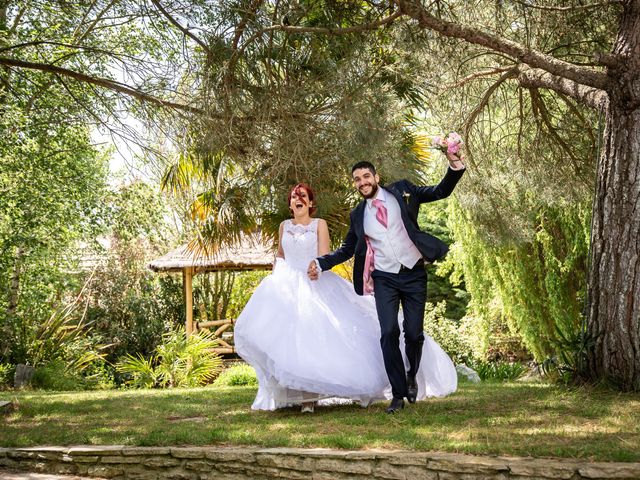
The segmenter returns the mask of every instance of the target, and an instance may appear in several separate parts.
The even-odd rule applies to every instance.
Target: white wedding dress
[[[352,284],[330,271],[322,272],[317,282],[309,280],[306,273],[310,261],[317,256],[317,218],[308,225],[296,225],[290,220],[285,221],[281,242],[286,260],[278,259],[272,273],[261,282],[237,320],[234,330],[234,340],[238,354],[256,370],[259,386],[252,408],[256,410],[271,410],[321,398],[336,397],[359,401],[364,407],[374,400],[391,399],[391,388],[385,371],[380,343],[380,329],[373,297],[356,295]],[[431,337],[425,335],[422,359],[418,373],[418,399],[449,394],[457,389],[457,375],[451,359]],[[405,350],[401,335],[401,349]]]

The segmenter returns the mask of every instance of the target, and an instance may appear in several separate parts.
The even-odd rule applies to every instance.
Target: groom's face
[[[352,176],[354,184],[359,193],[366,199],[372,198],[376,195],[378,187],[379,177],[377,174],[373,174],[368,168],[361,168],[353,171]]]

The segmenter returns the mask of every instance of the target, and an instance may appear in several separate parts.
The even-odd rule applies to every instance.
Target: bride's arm
[[[319,219],[318,222],[317,234],[318,236],[318,256],[323,256],[329,253],[330,242],[328,228],[326,221],[323,219]]]
[[[277,258],[281,258],[284,259],[285,257],[284,252],[282,246],[282,242],[281,242],[284,223],[282,221],[279,227],[278,248],[274,261],[274,266],[277,259]]]

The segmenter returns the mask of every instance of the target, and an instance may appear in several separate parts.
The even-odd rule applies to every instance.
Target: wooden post
[[[191,335],[193,331],[193,295],[192,288],[193,268],[187,267],[183,269],[183,281],[185,304],[186,332],[187,338]]]

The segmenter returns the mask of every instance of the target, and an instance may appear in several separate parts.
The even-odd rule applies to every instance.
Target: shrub
[[[93,352],[89,351],[84,356],[73,360],[57,358],[36,367],[30,383],[32,387],[47,390],[65,391],[80,390],[111,389],[115,387],[112,370],[101,357],[96,357]]]
[[[125,355],[116,365],[116,370],[129,376],[125,383],[129,386],[135,388],[152,388],[158,384],[158,379],[153,364],[155,360],[153,356],[148,359],[144,358],[139,352],[136,356],[129,354]]]
[[[460,363],[472,356],[472,348],[467,338],[461,334],[459,322],[445,318],[446,304],[445,300],[434,305],[428,302],[425,309],[424,326],[425,333],[433,338],[453,359],[455,363]]]
[[[0,389],[3,389],[11,387],[13,383],[13,378],[15,371],[15,366],[11,364],[5,363],[0,363]]]
[[[64,391],[81,390],[85,387],[82,376],[76,372],[69,370],[65,362],[60,359],[56,359],[36,368],[31,381],[31,387],[47,390]]]
[[[254,386],[258,385],[258,382],[255,370],[250,365],[244,364],[237,364],[225,369],[214,381],[214,386]]]
[[[169,275],[159,275],[150,271],[145,265],[154,254],[150,246],[143,241],[126,243],[114,241],[108,260],[98,265],[91,284],[91,289],[86,293],[87,311],[87,319],[94,326],[92,335],[96,342],[108,344],[107,360],[113,363],[126,354],[140,353],[144,355],[150,355],[162,341],[162,335],[176,326],[184,324],[184,318],[181,281]]]
[[[524,346],[519,335],[513,333],[502,315],[497,311],[495,315],[487,314],[483,316],[468,315],[461,319],[458,331],[468,344],[472,353],[472,358],[493,362],[499,361],[512,363],[516,361],[525,362],[531,359],[531,355]]]
[[[187,337],[184,330],[179,327],[162,336],[164,341],[156,347],[154,354],[147,359],[140,354],[134,356],[127,354],[115,365],[118,372],[129,374],[129,379],[125,382],[132,387],[192,387],[202,385],[211,382],[219,372],[222,367],[221,357],[212,350],[217,346],[217,342],[211,333],[200,332]]]
[[[578,384],[586,382],[589,378],[588,367],[588,352],[595,346],[596,338],[589,334],[584,327],[581,328],[567,334],[562,331],[559,327],[556,327],[557,340],[554,343],[558,354],[548,358],[541,365],[543,371],[546,376],[552,380],[567,384]]]
[[[83,370],[82,375],[85,388],[93,390],[106,390],[116,388],[115,375],[115,368],[101,358],[92,362]]]
[[[467,362],[469,367],[476,371],[482,381],[492,380],[503,381],[511,381],[516,380],[522,376],[526,372],[527,368],[526,366],[518,362],[486,362],[480,361],[472,362]]]
[[[56,390],[73,390],[95,388],[99,382],[96,376],[98,365],[104,365],[104,355],[101,351],[106,347],[97,344],[91,336],[91,326],[86,320],[83,312],[81,299],[88,286],[88,281],[78,296],[72,301],[68,301],[54,309],[46,320],[26,330],[23,339],[27,363],[36,368],[30,384],[37,388]]]

